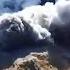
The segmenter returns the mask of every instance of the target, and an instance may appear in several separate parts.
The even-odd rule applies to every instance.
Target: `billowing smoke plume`
[[[61,45],[64,45],[69,46],[70,44],[70,39],[69,41],[70,36],[70,32],[69,28],[70,24],[69,25],[70,19],[70,10],[69,5],[70,7],[70,1],[62,0],[61,1],[59,0],[54,4],[49,2],[45,3],[45,5],[41,6],[42,5],[37,5],[25,8],[24,10],[17,12],[8,14],[4,14],[1,16],[0,17],[0,45],[5,48],[6,46],[10,45],[14,46],[19,45],[19,46],[21,45],[22,46],[24,44],[29,44],[27,45],[32,44],[40,42],[38,41],[44,41],[42,42],[49,40],[47,41],[51,40],[50,41],[52,40],[51,37],[54,39],[54,43]],[[38,2],[34,2],[34,3],[38,3],[39,1]],[[17,4],[20,2],[16,1],[18,2]]]
[[[31,45],[32,43],[34,46],[34,43],[38,43],[39,41],[43,41],[43,42],[48,40],[50,42],[51,40],[52,42],[51,37],[54,39],[54,43],[61,45],[65,45],[69,46],[70,44],[69,42],[70,40],[69,41],[70,35],[69,37],[70,33],[69,26],[70,26],[69,21],[70,23],[70,11],[69,7],[70,5],[70,1],[62,0],[61,1],[59,0],[54,4],[49,2],[45,3],[45,5],[41,6],[42,5],[37,5],[28,7],[21,11],[13,13],[7,14],[7,13],[2,15],[1,17],[0,15],[0,45],[4,47],[5,47],[12,44],[12,46],[17,46],[17,45],[19,46],[25,44]],[[35,1],[31,1],[27,3],[28,5],[32,2],[34,2],[34,4],[36,4],[40,2],[40,0],[36,1],[35,3]],[[18,2],[18,0],[14,2],[13,3],[17,2],[16,3],[15,5],[19,5],[20,4],[17,4],[21,2]],[[16,8],[20,8],[17,6],[14,7]],[[25,2],[22,2],[22,0],[20,1],[23,3]],[[25,0],[26,2],[28,1],[26,0]],[[4,2],[3,0],[2,2]],[[25,7],[24,5],[23,7]]]
[[[27,5],[24,4],[23,3],[25,3],[25,2],[22,2],[22,0],[20,0],[22,3],[20,3],[19,1],[16,0],[17,2],[14,2],[15,0],[13,1],[13,3],[12,3],[12,0],[11,3],[13,4],[13,6],[10,5],[10,3],[8,3],[6,5],[5,4],[2,4],[4,2],[4,0],[2,0],[1,4],[0,4],[1,6],[0,7],[1,7],[1,9],[0,12],[2,13],[2,12],[7,12],[7,11],[10,12],[10,11],[17,11],[13,13],[4,13],[0,16],[0,51],[2,51],[3,52],[5,50],[5,51],[8,50],[9,51],[9,50],[17,49],[17,48],[21,48],[21,45],[22,47],[28,46],[29,47],[29,46],[32,46],[33,47],[34,44],[35,48],[32,49],[31,47],[32,51],[35,49],[35,50],[42,50],[41,45],[43,44],[43,46],[42,47],[44,47],[44,44],[46,43],[46,46],[48,43],[54,43],[55,48],[54,47],[49,47],[50,48],[50,53],[49,54],[51,54],[51,57],[54,57],[52,58],[54,60],[55,63],[55,59],[58,60],[56,61],[59,65],[58,66],[61,66],[62,65],[64,67],[64,65],[68,65],[66,63],[69,63],[70,66],[70,62],[69,61],[70,61],[70,52],[68,52],[66,49],[64,49],[64,46],[65,48],[70,49],[70,1],[69,0],[57,0],[55,4],[49,2],[45,3],[46,4],[41,6],[41,5],[34,5],[34,6],[27,7],[21,11],[18,12],[17,13],[18,9],[20,9],[21,6],[21,9],[28,5],[31,4],[31,2],[35,1],[34,4],[36,4],[40,2],[40,0],[38,0],[36,1],[36,0],[31,0],[31,1],[30,0],[23,0],[26,1]],[[25,52],[25,50],[21,52],[25,52],[25,55],[30,49],[29,49],[27,47],[28,51]],[[16,54],[15,54],[15,51],[13,55],[16,57],[15,55],[17,54],[18,55],[19,51],[18,51],[18,53],[16,52]],[[4,55],[1,54],[1,56],[6,56],[6,54]],[[36,46],[39,46],[40,48],[36,48]],[[17,5],[17,6],[14,6],[14,5]],[[15,3],[15,4],[13,4],[13,3]],[[20,3],[20,5],[18,3]],[[5,6],[3,6],[3,5],[5,5]],[[4,9],[3,7],[5,7]],[[28,4],[27,1],[28,1]],[[53,40],[55,40],[53,41]],[[63,47],[61,48],[61,47]],[[24,55],[22,54],[22,55]],[[54,58],[56,58],[54,59]],[[9,60],[7,59],[7,60]],[[61,61],[59,62],[59,61]],[[5,0],[6,1],[6,0]],[[5,2],[6,3],[6,2]],[[33,3],[32,3],[33,4]],[[2,4],[2,5],[1,5]],[[2,7],[3,6],[3,7]],[[13,10],[12,10],[13,9]],[[52,44],[53,45],[53,44]],[[59,48],[60,47],[60,48]],[[24,49],[24,48],[23,48]],[[52,48],[52,49],[51,49]],[[21,51],[21,50],[20,50]],[[14,54],[15,54],[15,55]],[[12,56],[12,55],[11,55]],[[2,59],[1,59],[2,60]],[[4,60],[5,61],[5,60]],[[68,61],[69,60],[69,61]],[[59,63],[60,63],[60,64]],[[61,70],[62,70],[62,69]]]
[[[51,24],[51,21],[54,16],[55,13],[56,15],[56,11],[54,6],[53,3],[49,3],[49,2],[44,5],[42,6],[39,5],[28,7],[23,10],[16,13],[12,13],[8,14],[7,13],[2,15],[1,17],[0,15],[0,45],[1,45],[3,49],[9,47],[7,48],[11,48],[10,49],[15,47],[18,46],[16,45],[21,46],[25,44],[26,46],[26,44],[28,45],[36,43],[37,44],[38,42],[44,40],[42,41],[46,41],[49,42],[51,35],[50,31],[49,33],[49,28]]]

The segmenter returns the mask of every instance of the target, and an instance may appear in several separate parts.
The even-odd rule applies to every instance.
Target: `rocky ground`
[[[52,66],[49,62],[48,53],[46,52],[41,53],[37,53],[33,52],[35,53],[31,53],[27,56],[23,58],[19,58],[8,68],[3,70],[58,70],[56,67]]]

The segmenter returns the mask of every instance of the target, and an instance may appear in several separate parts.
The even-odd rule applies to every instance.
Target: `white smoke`
[[[69,5],[70,7],[70,1],[61,0],[63,1],[59,1],[54,5],[57,7],[57,11],[60,19],[62,20],[62,22],[66,24],[70,22],[70,10]],[[62,3],[63,3],[63,4],[62,5]]]

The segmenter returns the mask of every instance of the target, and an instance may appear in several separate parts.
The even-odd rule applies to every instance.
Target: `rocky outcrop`
[[[48,60],[49,58],[48,57],[48,53],[46,52],[42,52],[44,53],[31,53],[27,56],[24,58],[19,58],[14,62],[10,68],[4,69],[5,70],[58,70],[58,69],[50,64]]]

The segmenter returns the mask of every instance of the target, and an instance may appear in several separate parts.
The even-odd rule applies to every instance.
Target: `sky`
[[[0,13],[10,12],[14,12],[19,11],[25,8],[26,7],[34,5],[38,5],[39,4],[43,5],[48,1],[52,2],[53,1],[54,3],[54,0],[13,0],[15,1],[11,0],[1,0],[0,3]]]

